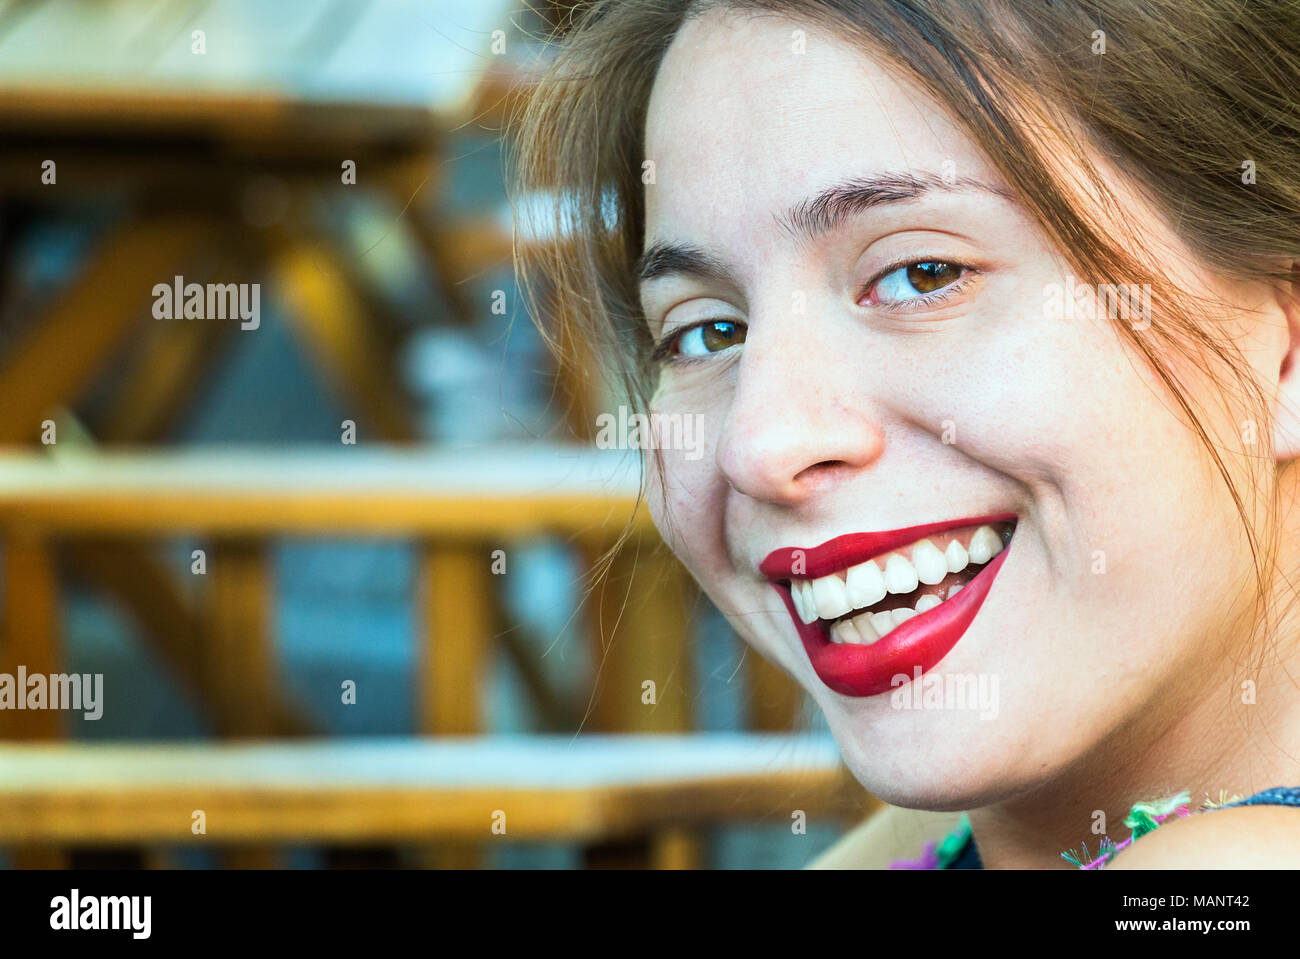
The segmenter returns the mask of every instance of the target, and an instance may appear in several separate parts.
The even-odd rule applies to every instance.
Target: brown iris
[[[744,342],[745,338],[744,329],[739,324],[728,321],[715,321],[702,325],[701,330],[702,345],[707,352],[718,352]]]
[[[928,261],[913,264],[908,267],[906,276],[909,283],[920,293],[924,294],[936,291],[960,279],[961,267],[956,264],[938,261]]]

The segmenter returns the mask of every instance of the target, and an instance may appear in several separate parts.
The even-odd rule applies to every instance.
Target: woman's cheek
[[[667,545],[705,587],[722,572],[722,565],[727,562],[724,533],[727,503],[726,482],[718,470],[715,453],[724,415],[713,408],[705,406],[685,391],[669,391],[661,388],[651,402],[650,412],[674,424],[673,441],[657,451],[646,450],[648,505],[654,522]]]

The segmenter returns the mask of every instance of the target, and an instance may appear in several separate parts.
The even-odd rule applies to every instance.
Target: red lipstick
[[[959,641],[977,614],[1010,550],[1006,548],[985,565],[960,592],[933,608],[902,623],[876,642],[866,645],[832,643],[821,620],[805,625],[796,612],[788,581],[792,577],[813,579],[834,573],[947,530],[1017,520],[1016,514],[1000,514],[916,526],[897,530],[840,536],[812,549],[783,548],[774,551],[760,564],[760,571],[770,579],[783,600],[817,675],[831,690],[853,697],[874,696],[912,681],[918,666],[923,673],[935,667]]]
[[[769,554],[759,566],[760,573],[769,579],[779,580],[792,578],[816,579],[867,561],[875,557],[912,544],[931,535],[954,529],[1017,520],[1016,514],[996,514],[955,521],[945,521],[888,531],[847,534],[830,540],[819,546],[807,549],[791,548],[778,549]]]

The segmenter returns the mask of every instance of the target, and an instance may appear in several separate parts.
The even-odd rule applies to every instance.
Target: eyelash
[[[713,362],[708,356],[688,356],[672,353],[676,343],[688,333],[695,329],[722,322],[741,323],[733,317],[719,316],[704,319],[685,327],[678,329],[667,335],[652,348],[651,361],[655,364],[670,363],[676,365],[685,366],[703,362]]]
[[[958,279],[944,287],[931,293],[911,298],[901,303],[874,303],[871,307],[896,312],[909,312],[918,307],[924,307],[948,298],[963,291],[970,281],[981,273],[979,269],[963,262],[936,256],[912,256],[896,262],[878,271],[865,285],[855,299],[855,304],[868,294],[882,279],[901,268],[921,263],[936,262],[951,264],[963,271]],[[740,322],[733,318],[720,316],[703,319],[686,327],[673,331],[653,346],[650,360],[656,364],[690,365],[702,362],[713,362],[706,356],[684,356],[673,353],[674,345],[690,331],[713,323],[726,322]]]
[[[911,256],[895,262],[879,271],[863,287],[856,298],[855,303],[863,298],[883,279],[901,268],[926,263],[942,263],[952,265],[963,271],[958,279],[934,292],[910,298],[898,303],[883,303],[871,304],[872,308],[882,309],[898,312],[909,312],[915,308],[927,306],[962,292],[971,280],[980,274],[980,269],[960,261],[939,256]]]

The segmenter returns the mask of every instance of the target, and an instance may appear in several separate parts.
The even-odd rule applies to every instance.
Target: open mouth
[[[1009,544],[1016,524],[1012,521],[963,528],[927,537],[912,545],[813,580],[793,578],[787,583],[797,613],[804,624],[820,623],[830,642],[871,645],[911,618],[935,608],[959,593],[981,570]]]
[[[760,567],[784,600],[817,674],[831,689],[853,696],[875,695],[908,680],[937,664],[965,633],[999,572],[1018,523],[1015,514],[1002,514],[877,533],[850,534],[809,550],[786,549],[773,552]]]

